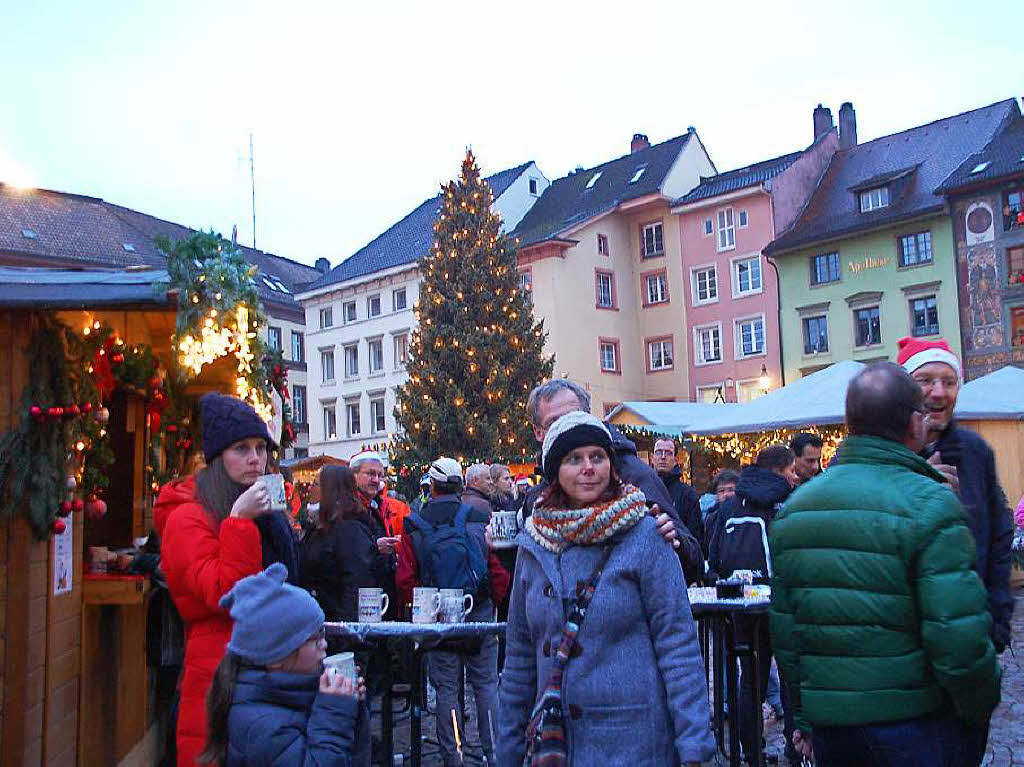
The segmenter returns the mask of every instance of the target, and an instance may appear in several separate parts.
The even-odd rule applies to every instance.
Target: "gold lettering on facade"
[[[891,257],[867,257],[860,260],[852,261],[848,261],[848,270],[852,273],[858,273],[870,269],[880,268],[888,266],[891,262]]]

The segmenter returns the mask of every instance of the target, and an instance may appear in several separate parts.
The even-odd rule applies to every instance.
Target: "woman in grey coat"
[[[550,484],[519,537],[519,558],[514,578],[508,621],[506,660],[499,690],[498,766],[522,767],[530,740],[550,764],[585,767],[598,764],[661,767],[702,762],[714,755],[705,674],[679,559],[658,534],[641,492],[619,480],[611,463],[612,443],[606,427],[589,413],[575,412],[564,415],[550,427],[543,444],[543,470]],[[572,603],[600,568],[600,574],[574,643],[565,625]],[[559,680],[550,675],[560,648],[572,647]],[[554,715],[542,719],[541,709]]]

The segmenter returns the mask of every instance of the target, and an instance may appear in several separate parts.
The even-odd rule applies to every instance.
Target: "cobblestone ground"
[[[1024,588],[1015,591],[1016,603],[1013,625],[1015,655],[1008,650],[999,658],[1003,669],[1002,701],[992,717],[987,755],[983,763],[984,767],[1024,767]],[[438,767],[442,765],[434,739],[434,717],[430,715],[424,719],[424,767]],[[409,724],[407,714],[396,724],[396,752],[403,752],[407,765],[409,752]],[[766,729],[769,754],[781,754],[783,750],[781,723],[770,723]],[[467,724],[469,746],[467,764],[482,764],[475,725],[472,719]],[[726,764],[720,757],[717,762],[708,762],[707,765]],[[787,764],[783,757],[779,764]],[[473,711],[472,705],[467,705],[468,710]],[[471,693],[467,691],[467,696],[471,699]]]

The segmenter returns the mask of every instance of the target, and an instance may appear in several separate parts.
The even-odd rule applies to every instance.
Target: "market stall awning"
[[[604,420],[615,425],[626,425],[654,434],[677,437],[694,431],[704,424],[740,407],[735,403],[724,403],[710,404],[706,403],[629,401],[622,403],[609,412]]]
[[[1008,366],[965,384],[960,390],[954,415],[961,420],[981,420],[990,419],[1013,420],[1024,420],[1024,370],[1016,367]]]
[[[716,418],[688,430],[696,434],[713,435],[756,432],[779,429],[796,429],[842,423],[845,416],[845,398],[849,381],[866,366],[862,363],[846,360],[802,378],[749,402],[721,412]]]
[[[28,267],[0,267],[0,307],[12,308],[63,309],[92,309],[109,307],[172,308],[176,305],[166,291],[156,288],[157,283],[167,283],[168,277],[166,270],[151,269],[127,271],[123,270],[65,270]]]

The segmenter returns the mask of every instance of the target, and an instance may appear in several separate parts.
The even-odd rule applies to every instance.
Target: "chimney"
[[[314,267],[315,269],[323,274],[327,274],[331,269],[330,261],[326,257],[321,257],[316,260]]]
[[[839,145],[840,149],[844,149],[856,146],[858,142],[857,135],[856,114],[853,106],[851,102],[844,102],[841,106],[839,112]]]
[[[650,147],[650,143],[648,139],[647,135],[637,133],[633,135],[630,147],[630,154],[634,153]]]
[[[819,103],[813,112],[814,136],[815,141],[824,133],[832,129],[833,125],[833,121],[831,109],[824,107]]]

